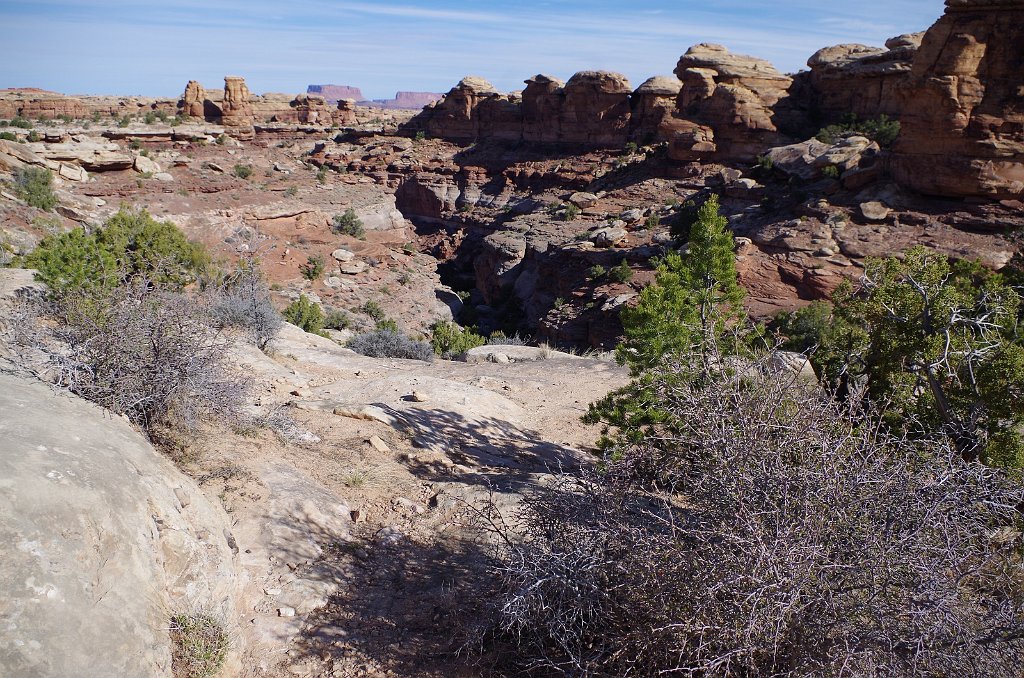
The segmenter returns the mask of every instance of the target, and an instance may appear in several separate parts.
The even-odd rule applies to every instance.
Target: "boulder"
[[[227,634],[235,640],[240,636],[236,623],[241,582],[237,574],[230,523],[222,508],[208,501],[199,487],[122,419],[76,397],[57,393],[44,384],[0,373],[0,527],[5,553],[0,563],[4,626],[0,634],[0,674],[15,676],[171,676],[171,615],[200,612],[221,621]]]
[[[1010,200],[1024,197],[1024,91],[1020,70],[1024,59],[1024,0],[946,0],[947,11],[924,35],[906,85],[899,90],[902,130],[895,146],[891,169],[895,179],[904,186],[925,194]]]
[[[143,155],[135,156],[134,165],[135,170],[141,173],[157,174],[161,172],[161,168],[158,163]]]
[[[859,206],[860,211],[864,218],[870,221],[883,221],[887,219],[891,211],[891,209],[882,203],[877,201],[862,202]]]

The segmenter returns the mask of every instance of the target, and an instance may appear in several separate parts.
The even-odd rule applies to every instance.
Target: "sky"
[[[179,96],[190,78],[210,87],[223,87],[223,75],[244,75],[251,92],[299,93],[309,84],[357,85],[368,98],[388,98],[398,90],[446,92],[465,75],[483,76],[504,92],[523,88],[523,79],[541,72],[566,79],[578,70],[605,69],[626,74],[634,87],[652,75],[669,75],[688,46],[705,41],[723,44],[734,52],[766,58],[784,72],[799,71],[818,48],[841,43],[883,44],[888,37],[926,29],[943,13],[943,0],[699,0],[523,0],[515,3],[480,0],[338,0],[0,0],[0,24],[4,29],[0,49],[0,87],[37,87],[70,94]]]

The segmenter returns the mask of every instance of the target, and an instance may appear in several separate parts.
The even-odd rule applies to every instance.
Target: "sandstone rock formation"
[[[1021,73],[1024,62],[1024,0],[947,0],[946,14],[925,33],[906,87],[901,90],[902,131],[895,150],[892,172],[901,184],[927,194],[951,196],[981,196],[1000,199],[1020,199],[1024,194],[1024,80]]]
[[[539,143],[552,143],[560,140],[560,113],[564,96],[564,82],[555,77],[539,74],[525,80],[526,87],[522,93],[523,137],[525,141]]]
[[[252,127],[253,121],[253,111],[250,99],[250,93],[246,85],[244,78],[236,76],[225,76],[224,95],[221,111],[221,124],[228,128],[232,135],[241,138],[252,138],[254,132]]]
[[[55,119],[61,117],[67,117],[79,119],[89,117],[91,110],[79,99],[55,93],[40,91],[27,90],[25,91],[6,91],[0,98],[0,118],[9,119],[19,116],[34,119]]]
[[[205,113],[204,108],[204,102],[206,98],[204,89],[200,83],[191,79],[187,84],[182,99],[182,114],[189,117],[196,118],[203,118]]]
[[[480,124],[479,108],[482,102],[501,96],[491,83],[484,79],[474,76],[467,76],[448,92],[443,99],[432,107],[425,109],[426,117],[425,130],[429,135],[453,140],[466,141],[474,140],[479,136]]]
[[[398,91],[393,99],[382,99],[366,101],[359,100],[359,103],[369,107],[388,109],[409,110],[418,110],[441,99],[444,94],[433,92],[424,92]]]
[[[631,98],[631,108],[630,139],[642,143],[648,143],[656,139],[663,124],[670,119],[676,107],[676,102],[683,83],[673,76],[655,76],[647,80],[636,89]]]
[[[730,158],[749,158],[786,140],[776,123],[776,106],[787,94],[793,79],[780,73],[767,61],[753,57],[731,54],[723,45],[701,44],[692,47],[681,57],[674,72],[683,84],[679,95],[676,117],[683,122],[666,128],[673,133],[669,156],[679,160],[692,160],[710,150],[712,141],[719,155]]]
[[[564,98],[559,117],[561,142],[607,147],[620,147],[626,143],[629,131],[630,111],[629,96],[632,90],[628,79],[621,74],[605,71],[584,71],[574,74],[563,88]]]
[[[199,487],[156,451],[125,422],[78,398],[56,394],[44,384],[0,373],[0,511],[0,535],[7,550],[0,562],[0,582],[5,630],[0,637],[0,674],[12,676],[171,676],[170,618],[172,614],[202,612],[224,622],[226,633],[237,639],[236,602],[239,585],[229,523],[223,509],[208,502]]]
[[[901,111],[898,91],[908,78],[923,32],[898,36],[887,41],[886,48],[870,47],[858,44],[845,44],[824,48],[815,53],[807,62],[810,68],[809,83],[813,91],[811,105],[813,118],[821,126],[835,122],[851,114],[863,119],[875,118],[882,114],[897,118]]]

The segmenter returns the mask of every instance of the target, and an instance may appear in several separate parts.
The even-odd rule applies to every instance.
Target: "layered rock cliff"
[[[946,14],[925,33],[907,83],[900,91],[902,129],[891,168],[897,180],[906,186],[926,194],[953,196],[979,196],[1002,199],[1024,198],[1024,0],[946,0]]]

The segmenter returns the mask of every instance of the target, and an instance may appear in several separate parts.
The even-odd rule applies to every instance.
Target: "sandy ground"
[[[460,623],[467,619],[474,564],[486,557],[486,546],[464,524],[465,509],[491,498],[510,514],[518,496],[550,472],[590,463],[586,450],[598,433],[579,422],[588,403],[626,382],[626,372],[609,360],[587,359],[539,349],[508,349],[540,359],[527,362],[424,362],[367,358],[290,327],[267,356],[248,348],[238,357],[259,384],[259,410],[283,412],[314,438],[289,444],[270,431],[258,430],[246,436],[214,431],[191,447],[182,464],[228,509],[247,578],[244,663],[250,676],[422,676],[477,675],[482,669],[463,653],[458,655]],[[281,608],[293,608],[295,616],[279,616]]]

